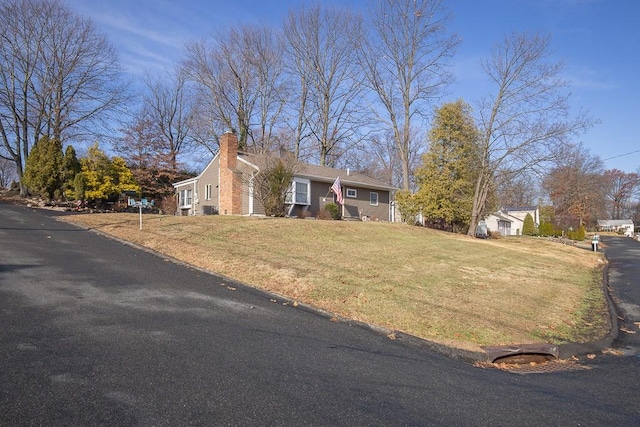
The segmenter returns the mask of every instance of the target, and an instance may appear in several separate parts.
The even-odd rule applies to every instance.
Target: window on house
[[[288,192],[286,196],[286,203],[295,204],[310,205],[310,182],[308,179],[300,178],[294,178]]]
[[[358,190],[354,189],[347,188],[346,191],[346,197],[351,198],[357,198],[357,191]]]
[[[370,192],[370,205],[377,206],[378,206],[378,193],[376,192]]]
[[[180,192],[180,207],[190,207],[192,203],[192,189],[185,189]]]
[[[206,184],[205,187],[205,200],[211,200],[211,188],[212,188],[211,184]]]
[[[308,188],[308,184],[303,183],[299,182],[295,182],[295,189],[296,187],[295,194],[295,199],[297,204],[308,204],[309,194]]]

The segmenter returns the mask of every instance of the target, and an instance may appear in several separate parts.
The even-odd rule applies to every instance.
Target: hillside
[[[558,244],[542,238],[513,237],[494,240],[483,240],[400,224],[224,216],[188,217],[145,215],[141,232],[137,214],[68,215],[64,220],[85,226],[149,248],[193,265],[343,316],[464,349],[478,350],[480,346],[544,341],[556,343],[589,341],[605,334],[609,327],[605,301],[601,291],[602,256],[582,248]]]

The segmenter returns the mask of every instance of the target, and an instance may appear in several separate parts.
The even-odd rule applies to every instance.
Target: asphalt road
[[[381,426],[404,425],[640,425],[639,385],[640,359],[631,352],[626,356],[602,356],[581,360],[586,369],[546,374],[519,375],[494,369],[483,369],[433,352],[413,341],[391,340],[383,334],[355,324],[331,321],[321,314],[283,304],[271,296],[167,260],[88,231],[54,220],[55,213],[0,204],[0,425],[95,426],[270,425]]]
[[[637,353],[640,349],[640,242],[627,237],[608,237],[603,237],[603,242],[606,246],[605,250],[609,261],[609,271],[608,275],[611,295],[617,307],[620,325],[618,337],[615,343],[616,347]]]

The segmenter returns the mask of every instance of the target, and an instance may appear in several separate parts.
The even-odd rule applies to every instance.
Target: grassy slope
[[[231,278],[323,308],[339,315],[401,331],[431,340],[468,349],[477,349],[481,345],[547,341],[558,343],[573,340],[590,340],[603,335],[609,329],[605,302],[600,290],[601,255],[585,250],[550,242],[544,239],[516,237],[497,240],[481,240],[398,224],[363,222],[325,221],[219,216],[194,217],[144,216],[144,229],[140,232],[137,214],[102,214],[67,217],[69,221],[84,224]]]

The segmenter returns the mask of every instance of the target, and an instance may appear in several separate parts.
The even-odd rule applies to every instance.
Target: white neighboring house
[[[502,236],[518,235],[522,234],[524,220],[527,214],[531,215],[533,219],[535,227],[538,227],[540,223],[540,218],[539,209],[534,206],[528,207],[502,208],[498,211],[488,216],[485,220],[487,227],[490,232],[499,232]]]
[[[634,224],[633,220],[629,219],[622,220],[597,220],[597,230],[602,231],[623,232],[625,236],[633,237],[634,233]]]

